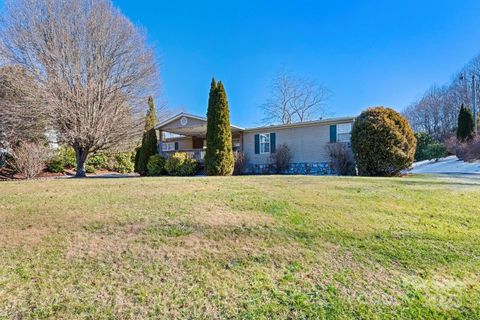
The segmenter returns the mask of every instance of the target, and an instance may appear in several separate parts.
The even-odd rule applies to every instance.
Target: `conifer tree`
[[[157,118],[156,111],[153,98],[151,95],[148,99],[148,106],[149,108],[146,115],[145,122],[145,131],[147,131],[154,128],[155,124],[156,126]]]
[[[135,157],[135,171],[141,175],[147,175],[147,164],[150,156],[157,154],[157,143],[158,143],[155,129],[154,129],[157,119],[153,98],[150,96],[148,99],[149,108],[146,115],[145,120],[145,129],[142,140],[142,144],[137,150]]]
[[[230,122],[230,117],[227,96],[223,84],[220,82],[216,83],[215,79],[212,79],[211,87],[209,97],[207,116],[207,135],[206,133],[207,146],[205,158],[205,171],[207,175],[217,175],[224,176],[233,174],[234,164],[232,138]]]
[[[469,140],[473,138],[474,134],[474,120],[471,111],[462,104],[459,114],[458,119],[457,135],[457,139],[462,142],[468,141]]]

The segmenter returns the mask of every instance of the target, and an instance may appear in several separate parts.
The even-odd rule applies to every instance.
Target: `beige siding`
[[[179,150],[192,149],[193,147],[193,142],[191,137],[187,137],[189,138],[180,139],[178,140],[179,146]]]
[[[192,137],[183,137],[181,138],[171,138],[166,140],[165,142],[178,142],[179,148],[179,150],[188,150],[193,148],[193,142]]]
[[[330,142],[330,124],[324,125],[317,125],[298,127],[274,128],[268,128],[252,130],[244,133],[244,139],[243,143],[244,151],[248,158],[250,164],[267,164],[269,161],[270,154],[255,154],[255,134],[268,133],[276,133],[276,147],[282,144],[286,144],[290,149],[293,157],[292,162],[293,163],[327,162],[330,160],[325,146]]]
[[[187,127],[200,127],[206,125],[206,121],[193,118],[187,117],[188,121],[187,125],[183,126],[181,123],[181,118],[178,119],[162,127],[161,130],[168,132],[169,130],[182,129],[183,129]]]

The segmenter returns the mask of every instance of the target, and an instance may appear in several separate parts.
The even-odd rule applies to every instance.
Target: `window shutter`
[[[270,133],[270,149],[271,153],[275,153],[276,151],[276,134],[274,133]]]
[[[260,150],[260,147],[259,134],[255,134],[254,138],[255,144],[254,150],[255,148],[255,154],[259,154]]]
[[[337,142],[337,126],[335,125],[330,125],[330,143],[333,143]]]
[[[174,146],[175,150],[179,150],[179,143],[177,142],[175,142]]]

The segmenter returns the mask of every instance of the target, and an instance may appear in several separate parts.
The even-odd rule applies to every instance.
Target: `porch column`
[[[161,130],[159,130],[159,134],[158,147],[158,154],[161,154],[163,149],[162,147],[163,141],[163,131]]]
[[[243,154],[244,150],[244,141],[243,132],[240,132],[240,152],[242,152]]]

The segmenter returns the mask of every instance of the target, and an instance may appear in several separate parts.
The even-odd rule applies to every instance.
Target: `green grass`
[[[418,176],[393,179],[318,177],[262,176],[258,177],[202,178],[157,178],[58,180],[0,183],[0,318],[37,319],[57,318],[116,319],[172,318],[245,319],[423,319],[480,318],[480,183],[472,179],[451,179]]]

